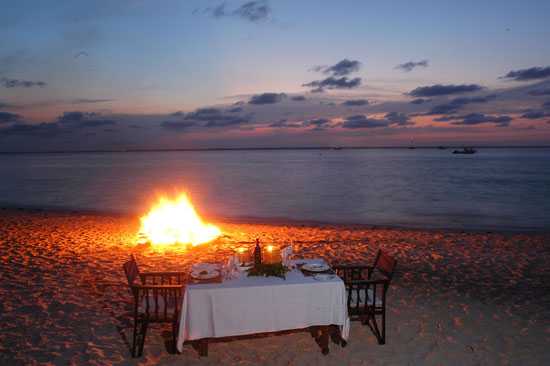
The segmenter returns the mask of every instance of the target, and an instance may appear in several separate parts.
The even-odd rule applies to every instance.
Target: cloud
[[[480,91],[484,88],[480,85],[474,84],[463,84],[457,85],[451,84],[447,85],[437,84],[435,85],[418,87],[407,94],[416,97],[429,97],[440,96],[470,92]]]
[[[115,101],[115,99],[94,99],[82,98],[78,98],[80,99],[75,99],[70,102],[73,104],[88,104],[103,103]]]
[[[285,119],[283,119],[276,122],[274,122],[268,125],[268,127],[275,128],[299,128],[303,127],[303,124],[300,123],[290,122]]]
[[[244,4],[235,10],[234,10],[233,14],[238,16],[245,20],[252,22],[258,22],[263,21],[268,19],[271,13],[271,9],[267,2],[268,1],[251,1]]]
[[[550,110],[550,101],[545,101],[547,102],[543,103],[542,107],[545,108],[549,108]]]
[[[501,79],[509,79],[517,81],[525,81],[543,79],[550,77],[550,66],[545,67],[533,67],[525,69],[515,70],[510,71],[506,75],[501,77]]]
[[[237,107],[235,107],[228,109],[228,112],[233,113],[238,113],[243,111],[243,108],[239,106]]]
[[[313,130],[318,131],[324,130],[329,127],[331,127],[330,122],[332,122],[328,119],[324,118],[316,118],[318,119],[313,119],[302,122],[304,126],[314,126]]]
[[[359,71],[361,67],[361,63],[356,60],[343,59],[337,63],[331,66],[317,66],[312,69],[315,71],[321,71],[326,74],[333,76],[346,76],[352,73]]]
[[[422,60],[417,62],[411,61],[404,63],[395,66],[395,69],[399,69],[405,72],[409,72],[418,67],[428,67],[429,63],[428,64],[428,60]]]
[[[257,23],[268,20],[271,15],[272,11],[267,0],[260,0],[256,1],[250,1],[245,3],[232,11],[227,10],[225,1],[212,8],[205,8],[202,12],[208,14],[217,19],[233,16],[250,22]],[[194,14],[200,11],[198,9],[193,12]]]
[[[4,129],[0,129],[0,135],[10,136],[11,135],[31,136],[42,137],[52,137],[69,132],[68,130],[61,128],[58,123],[42,123],[38,124],[16,124]]]
[[[421,98],[417,98],[412,100],[409,102],[412,104],[420,105],[419,104],[427,103],[431,101],[431,99]]]
[[[255,105],[272,104],[281,102],[285,97],[286,99],[286,94],[282,93],[265,93],[261,94],[252,96],[248,103],[251,104]]]
[[[243,124],[250,122],[250,116],[244,116],[235,114],[235,112],[231,112],[231,114],[226,114],[220,109],[208,107],[209,108],[200,108],[195,111],[185,115],[184,120],[189,122],[194,122],[194,125],[208,128],[217,127],[224,127]]]
[[[164,121],[161,123],[161,127],[171,130],[184,130],[189,128],[195,126],[195,122],[185,121]]]
[[[542,89],[532,90],[528,92],[529,95],[534,96],[545,96],[550,95],[550,88],[546,88],[548,89]]]
[[[22,88],[43,87],[47,85],[45,82],[41,81],[32,81],[16,79],[6,78],[1,78],[0,81],[0,85],[4,87],[5,88],[17,88],[21,87]]]
[[[302,95],[296,95],[298,96],[293,96],[292,95],[291,100],[296,101],[305,101],[306,99],[306,97]]]
[[[369,101],[365,99],[356,99],[352,100],[347,100],[342,103],[342,105],[351,107],[352,106],[365,106],[369,104]]]
[[[17,122],[20,120],[21,116],[17,114],[11,113],[10,112],[0,111],[0,124],[8,123]]]
[[[525,111],[521,116],[522,118],[531,119],[538,119],[550,116],[550,112],[548,112],[541,110],[527,110],[529,111]]]
[[[486,103],[496,98],[496,95],[486,95],[488,96],[468,97],[460,97],[452,99],[448,103],[434,106],[426,115],[450,114],[455,113],[462,107],[468,104],[479,103]]]
[[[397,112],[390,112],[385,115],[385,119],[391,123],[392,124],[396,124],[402,126],[408,125],[412,125],[415,123],[410,122],[409,118],[406,114]]]
[[[336,78],[332,76],[322,80],[317,80],[301,85],[303,86],[313,88],[310,92],[322,92],[326,89],[352,89],[357,87],[361,85],[361,78],[357,77],[358,78],[349,79],[346,77]]]
[[[356,115],[347,117],[341,126],[348,129],[352,129],[373,128],[386,127],[391,123],[387,120],[383,119],[379,119],[369,118],[364,115]]]
[[[116,121],[109,119],[103,119],[98,113],[92,112],[70,111],[72,112],[64,112],[63,115],[59,116],[57,120],[58,123],[65,126],[79,128],[96,127],[112,125],[116,125]]]
[[[477,125],[487,123],[494,123],[502,127],[507,127],[513,119],[509,116],[505,115],[498,116],[494,115],[487,115],[480,113],[472,113],[467,115],[459,117],[453,117],[453,119],[461,119],[461,121],[452,122],[453,125]]]

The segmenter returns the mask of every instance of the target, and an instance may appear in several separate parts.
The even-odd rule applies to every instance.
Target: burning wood
[[[174,199],[170,199],[165,197],[161,197],[157,204],[153,206],[149,213],[141,218],[141,227],[139,233],[139,238],[140,242],[147,242],[155,246],[163,246],[177,244],[189,244],[194,246],[212,241],[222,234],[220,229],[214,225],[208,223],[204,223],[196,211],[186,194],[183,193]]]

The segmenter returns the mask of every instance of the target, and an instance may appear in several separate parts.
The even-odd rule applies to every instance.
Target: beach
[[[53,211],[2,209],[0,215],[0,364],[5,365],[107,365],[213,365],[224,364],[257,365],[533,365],[550,364],[550,232],[492,232],[433,229],[429,230],[322,224],[215,222],[225,234],[214,242],[191,248],[159,252],[147,246],[135,246],[139,220],[135,216]],[[344,349],[331,343],[331,353],[324,357],[309,333],[297,332],[211,343],[208,358],[200,358],[196,350],[187,344],[181,354],[171,354],[166,350],[170,327],[154,326],[148,333],[142,358],[131,359],[128,342],[131,337],[131,298],[121,266],[130,254],[135,254],[141,270],[187,270],[196,261],[223,261],[236,247],[253,245],[255,238],[277,245],[292,244],[295,255],[306,258],[321,257],[331,263],[372,263],[378,248],[385,249],[398,260],[397,271],[388,294],[387,344],[379,346],[369,328],[352,322],[349,344]]]

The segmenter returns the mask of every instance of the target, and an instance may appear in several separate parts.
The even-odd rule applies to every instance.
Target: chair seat
[[[358,303],[357,295],[357,291],[352,291],[351,296],[351,303],[347,306],[353,308],[359,306],[364,306],[365,304],[365,293],[367,293],[368,303],[369,306],[373,306],[373,304],[374,294],[372,289],[368,289],[367,291],[361,290],[359,292],[359,301]],[[382,300],[380,296],[377,296],[375,304],[377,307],[381,307],[383,305]]]

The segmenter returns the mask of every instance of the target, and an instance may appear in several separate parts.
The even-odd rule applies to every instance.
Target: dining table
[[[178,325],[177,349],[181,352],[185,343],[195,343],[201,356],[208,356],[208,342],[213,339],[303,329],[307,329],[317,334],[316,338],[324,355],[329,353],[329,337],[334,338],[334,330],[343,347],[349,338],[350,325],[347,308],[347,297],[344,282],[330,270],[323,274],[317,274],[303,270],[303,265],[321,265],[326,264],[322,258],[293,260],[288,263],[290,269],[283,278],[272,276],[249,276],[245,270],[235,271],[224,280],[193,283],[188,284],[185,288]]]

